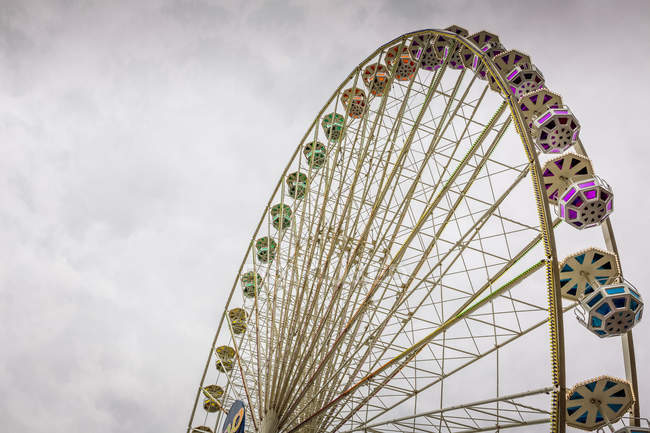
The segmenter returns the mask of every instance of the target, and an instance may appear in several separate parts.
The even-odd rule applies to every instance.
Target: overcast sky
[[[650,299],[648,167],[650,160],[648,101],[650,94],[650,1],[366,1],[287,2],[273,1],[50,1],[0,0],[0,422],[3,431],[46,432],[183,432],[217,321],[252,231],[286,161],[324,101],[355,66],[381,44],[411,30],[459,25],[473,32],[486,29],[499,35],[505,46],[526,51],[583,124],[581,136],[599,174],[608,180],[616,194],[615,228],[625,275]],[[635,329],[643,414],[650,416],[650,319]]]

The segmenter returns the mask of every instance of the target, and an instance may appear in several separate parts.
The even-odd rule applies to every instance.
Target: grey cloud
[[[597,168],[614,187],[618,202],[614,219],[625,272],[648,296],[647,221],[650,205],[638,192],[648,186],[646,162],[649,156],[644,99],[649,93],[647,80],[650,3],[646,2],[464,2],[198,2],[164,0],[141,2],[3,2],[0,17],[0,225],[0,348],[0,390],[5,397],[0,405],[0,415],[7,431],[183,431],[219,315],[252,231],[290,153],[325,100],[347,74],[376,47],[410,30],[459,24],[473,30],[486,29],[499,34],[505,44],[530,53],[556,91],[560,92],[581,119],[583,139]],[[643,366],[650,362],[650,350],[642,343],[650,330],[648,318],[639,327],[637,347],[641,378],[642,408],[647,408],[650,382]],[[573,321],[567,327],[572,375],[576,375],[581,331]],[[621,369],[618,360],[607,354],[603,369]],[[609,341],[596,346],[606,354],[616,345]]]

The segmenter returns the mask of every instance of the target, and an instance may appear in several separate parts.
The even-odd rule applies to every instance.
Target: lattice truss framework
[[[247,431],[255,431],[269,411],[277,412],[280,431],[475,432],[549,422],[550,365],[548,344],[533,349],[525,341],[546,340],[549,307],[547,299],[543,234],[532,187],[531,168],[503,98],[471,71],[443,67],[433,72],[419,68],[410,81],[389,80],[389,91],[382,96],[369,96],[365,115],[354,120],[340,100],[341,88],[363,87],[361,75],[365,64],[384,63],[385,49],[356,69],[321,113],[292,158],[265,212],[238,276],[228,308],[243,307],[248,312],[246,333],[234,335],[225,318],[215,343],[236,349],[235,368],[224,374],[214,369],[214,352],[203,386],[216,382],[225,389],[224,408],[238,398],[248,405]],[[343,139],[338,143],[326,138],[319,124],[321,116],[332,111],[344,115]],[[305,144],[319,140],[328,148],[325,163],[318,169],[309,166],[303,154]],[[305,196],[298,200],[290,198],[285,178],[295,170],[307,174],[309,181]],[[264,235],[277,240],[276,258],[268,265],[257,260],[254,242]],[[525,356],[528,368],[543,374],[522,373],[519,390],[504,378],[504,365],[510,365]],[[269,209],[276,203],[288,204],[292,211],[290,227],[279,231],[273,227]],[[258,298],[242,297],[239,279],[249,270],[262,276]],[[219,428],[223,413],[206,414],[205,424]],[[197,418],[204,417],[198,400]]]

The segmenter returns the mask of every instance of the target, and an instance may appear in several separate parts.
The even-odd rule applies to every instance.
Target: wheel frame
[[[467,38],[451,31],[431,29],[426,29],[404,34],[382,45],[360,63],[336,89],[320,110],[293,152],[276,185],[256,227],[229,294],[210,349],[194,404],[187,431],[191,430],[195,412],[213,353],[233,296],[239,286],[239,276],[243,272],[255,241],[273,205],[273,201],[291,168],[292,163],[300,154],[304,148],[304,144],[310,140],[310,133],[318,126],[325,111],[356,75],[355,86],[366,65],[379,54],[398,43],[404,44],[411,38],[424,35],[441,36],[451,39],[479,57],[487,73],[487,78],[499,87],[501,95],[509,95],[504,98],[510,111],[510,115],[530,165],[545,256],[544,262],[549,302],[548,309],[551,334],[551,365],[553,385],[551,392],[551,430],[563,433],[565,429],[565,400],[566,388],[564,335],[562,301],[559,280],[558,258],[553,227],[553,218],[549,200],[545,192],[542,171],[531,133],[520,109],[517,98],[508,91],[508,85],[491,58],[486,55]],[[632,331],[628,331],[622,338],[623,353],[626,375],[638,399],[638,388]],[[618,255],[618,250],[611,221],[607,218],[601,226],[604,239],[608,250]],[[587,156],[583,144],[580,141],[574,146],[576,153]],[[640,418],[638,400],[633,409],[633,417]],[[253,420],[256,431],[260,428],[253,415]],[[238,358],[238,364],[241,371],[241,365]]]

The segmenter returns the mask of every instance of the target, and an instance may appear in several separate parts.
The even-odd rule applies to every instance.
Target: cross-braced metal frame
[[[383,46],[357,66],[323,107],[293,154],[266,207],[238,273],[212,345],[187,430],[200,423],[218,428],[224,412],[236,398],[247,403],[248,431],[407,432],[477,432],[548,424],[552,431],[564,432],[565,390],[562,314],[575,305],[561,303],[554,231],[561,221],[552,217],[541,174],[539,156],[517,102],[490,58],[469,40],[450,31],[428,30],[407,34]],[[417,36],[446,37],[455,48],[464,47],[477,56],[501,92],[495,92],[470,69],[453,70],[448,56],[437,70],[418,69],[408,81],[394,79],[398,63],[393,61],[385,93],[366,98],[365,113],[353,119],[350,101],[342,102],[344,88],[363,88],[362,75],[367,64],[383,63],[389,48],[406,49]],[[201,414],[201,389],[215,382],[226,390],[217,412]],[[343,116],[342,140],[331,139],[319,128],[322,117],[330,111]],[[292,171],[304,173],[308,180],[304,198],[292,198],[286,181]],[[267,235],[277,242],[274,260],[264,264],[257,254],[255,241]],[[214,348],[224,345],[234,348],[234,368],[220,372],[213,367],[219,360]],[[261,276],[255,297],[244,297],[239,283],[243,274],[251,271]],[[630,332],[623,338],[627,377],[636,386],[632,338]],[[306,146],[317,141],[326,146],[326,158],[320,167],[303,156]],[[236,306],[246,310],[246,332],[235,334],[227,313]],[[270,209],[279,202],[291,208],[290,222],[277,228]],[[609,219],[602,227],[610,251],[617,252]]]

